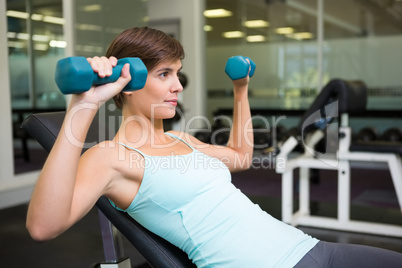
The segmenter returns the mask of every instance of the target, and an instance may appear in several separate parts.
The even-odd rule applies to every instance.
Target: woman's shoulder
[[[84,173],[89,172],[90,176],[94,175],[97,179],[102,178],[107,181],[107,186],[105,190],[104,195],[111,199],[118,207],[128,207],[133,198],[133,193],[137,192],[142,179],[143,169],[143,165],[137,164],[135,163],[136,159],[131,154],[133,151],[128,150],[120,144],[114,141],[104,141],[88,149],[82,157],[81,161],[84,161],[83,165],[85,169]]]
[[[107,141],[103,141],[97,144],[92,146],[93,147],[88,148],[84,154],[85,155],[89,154],[90,155],[95,156],[104,154],[108,154],[115,153],[116,150],[119,145],[115,142],[110,140],[105,140]]]
[[[97,164],[95,165],[103,164],[107,166],[113,165],[113,163],[118,163],[119,157],[120,154],[125,154],[125,150],[121,148],[119,144],[112,140],[108,140],[97,144],[91,147],[85,151],[81,158],[92,163]]]
[[[128,150],[120,144],[112,140],[108,140],[93,146],[86,151],[82,156],[80,161],[85,161],[85,164],[93,168],[98,168],[107,171],[115,170],[114,171],[122,174],[131,173],[131,175],[136,175],[137,173],[142,171],[141,169],[135,170],[131,167],[135,166],[136,167],[141,165],[143,158],[138,156],[138,157],[133,156],[132,153],[139,154],[134,151]]]

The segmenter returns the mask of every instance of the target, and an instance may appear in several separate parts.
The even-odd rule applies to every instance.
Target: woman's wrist
[[[248,98],[248,85],[244,85],[244,86],[235,87],[234,92],[234,96],[235,100],[240,100],[246,98]]]

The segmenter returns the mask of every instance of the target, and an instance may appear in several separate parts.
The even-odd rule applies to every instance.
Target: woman
[[[232,130],[227,146],[214,146],[202,143],[188,134],[177,132],[165,133],[162,121],[174,116],[179,93],[183,90],[178,78],[184,53],[182,46],[174,39],[159,31],[145,27],[126,30],[113,41],[104,57],[88,59],[93,69],[101,77],[109,76],[119,57],[140,57],[149,71],[144,89],[131,92],[120,92],[131,78],[127,66],[123,68],[120,78],[114,83],[93,87],[87,92],[73,96],[60,133],[40,175],[32,197],[27,216],[27,227],[33,239],[42,240],[51,239],[62,233],[80,219],[90,210],[101,195],[108,197],[116,209],[122,209],[148,229],[181,248],[198,267],[327,267],[332,262],[338,267],[377,267],[387,262],[387,268],[402,261],[401,255],[390,251],[364,247],[320,242],[298,230],[273,218],[254,204],[231,184],[230,172],[249,168],[251,163],[253,148],[253,137],[249,103],[247,98],[249,77],[233,81],[234,89],[234,109]],[[123,121],[113,140],[103,142],[91,148],[80,158],[82,145],[72,141],[84,142],[87,131],[99,107],[111,97],[122,111]],[[373,255],[373,260],[367,261]]]

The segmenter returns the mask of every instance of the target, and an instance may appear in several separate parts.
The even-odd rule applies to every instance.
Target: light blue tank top
[[[260,267],[293,267],[318,241],[299,230],[275,219],[250,201],[244,194],[231,183],[231,174],[223,162],[198,151],[182,140],[194,151],[186,155],[156,156],[150,156],[126,145],[122,145],[141,154],[145,159],[143,179],[138,192],[129,207],[124,211],[146,228],[182,249],[198,267],[225,267],[229,268]],[[175,138],[180,139],[172,134],[166,133]]]

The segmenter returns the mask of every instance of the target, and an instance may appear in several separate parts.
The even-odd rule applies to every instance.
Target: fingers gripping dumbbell
[[[113,72],[111,76],[100,78],[97,73],[94,72],[91,66],[85,57],[69,57],[59,60],[56,67],[55,78],[56,83],[60,90],[64,94],[76,94],[84,92],[90,89],[94,85],[101,85],[117,81],[121,74],[122,69],[125,64],[129,62],[130,70],[131,80],[122,91],[130,91],[142,89],[146,82],[148,71],[141,59],[131,57],[119,59],[116,66],[113,68]]]
[[[228,76],[233,80],[244,78],[249,74],[250,77],[252,77],[255,71],[256,66],[255,64],[250,58],[241,56],[234,56],[229,58],[226,64],[225,71]],[[248,58],[249,62],[247,60]]]

